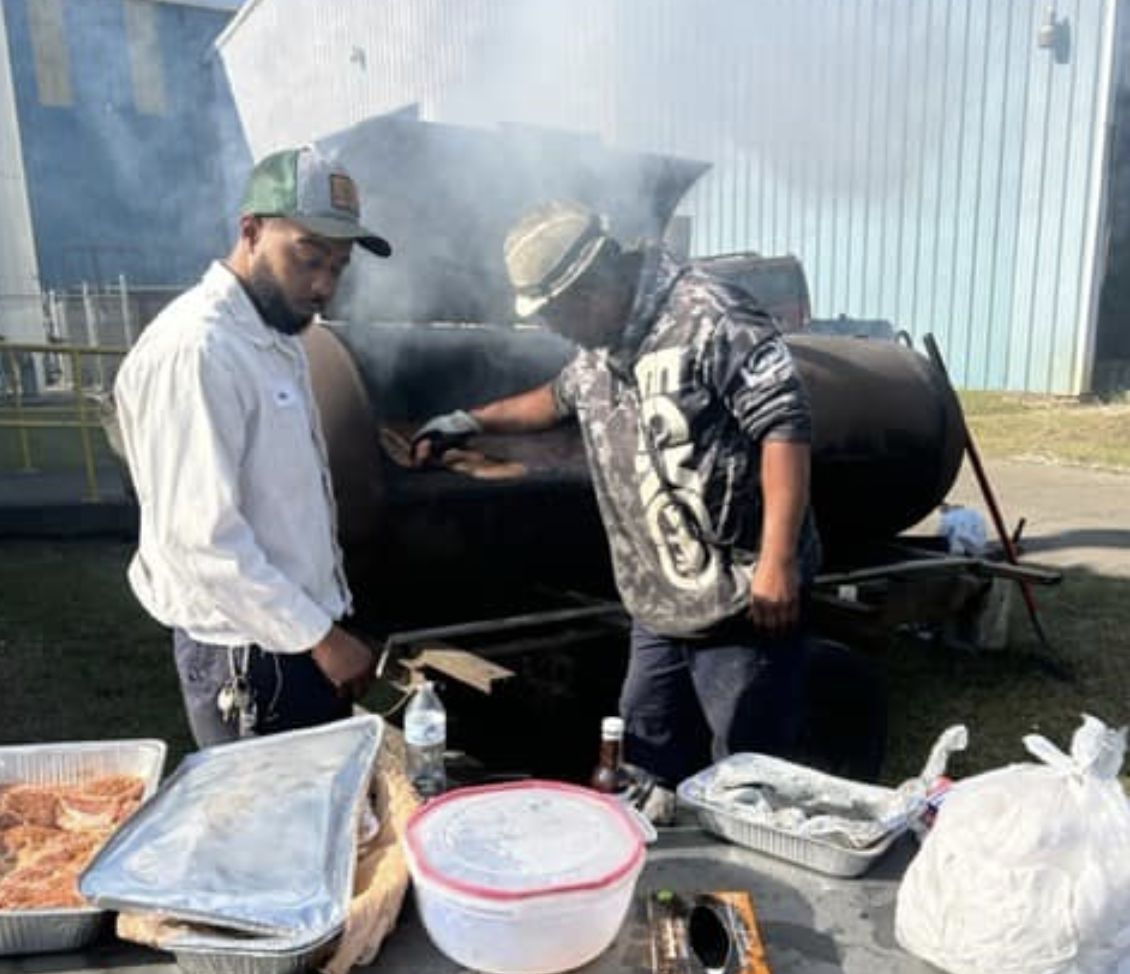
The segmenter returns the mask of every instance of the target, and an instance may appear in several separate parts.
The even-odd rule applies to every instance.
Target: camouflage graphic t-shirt
[[[691,265],[681,265],[657,247],[646,250],[641,282],[621,346],[615,350],[581,350],[560,373],[554,387],[559,414],[576,416],[582,430],[595,489],[609,541],[619,594],[631,615],[657,633],[672,636],[696,636],[745,611],[761,535],[760,445],[764,440],[811,441],[809,402],[789,351],[771,319],[743,291]],[[809,513],[800,534],[798,555],[806,581],[817,568],[820,549]]]

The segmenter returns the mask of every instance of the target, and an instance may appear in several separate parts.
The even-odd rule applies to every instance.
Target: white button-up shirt
[[[323,439],[310,384],[308,364],[301,342],[266,326],[233,272],[217,261],[198,285],[175,301],[156,318],[124,360],[115,383],[115,397],[127,460],[141,507],[139,547],[128,571],[132,589],[147,611],[166,626],[181,628],[198,641],[229,646],[255,643],[269,652],[293,653],[311,649],[352,606],[336,538],[336,514]]]

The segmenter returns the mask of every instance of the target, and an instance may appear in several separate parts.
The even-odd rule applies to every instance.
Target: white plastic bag
[[[965,780],[951,790],[933,828],[906,872],[898,893],[895,922],[896,938],[905,949],[954,974],[1113,974],[1130,955],[1130,803],[1117,777],[1126,747],[1126,728],[1115,732],[1093,717],[1084,716],[1067,756],[1041,736],[1024,737],[1025,747],[1044,764],[1017,764]]]
[[[988,540],[985,518],[978,511],[958,505],[943,504],[940,508],[941,516],[938,533],[946,539],[949,554],[957,556],[980,557],[985,553]]]

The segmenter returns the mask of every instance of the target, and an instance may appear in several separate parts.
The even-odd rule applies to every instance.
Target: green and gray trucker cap
[[[571,286],[592,266],[601,250],[610,239],[606,218],[575,202],[556,200],[542,204],[523,217],[507,235],[504,246],[504,258],[510,280],[516,294],[515,309],[518,316],[524,318],[532,315]]]
[[[311,145],[275,152],[258,162],[250,175],[240,215],[276,216],[287,219],[316,235],[332,239],[351,239],[378,257],[389,257],[392,251],[389,242],[361,224],[359,198],[354,180],[340,164],[324,155]]]

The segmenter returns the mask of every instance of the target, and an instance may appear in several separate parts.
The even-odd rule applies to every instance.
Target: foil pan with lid
[[[343,925],[352,889],[355,864],[355,827],[384,731],[380,717],[365,715],[316,727],[216,746],[189,755],[149,803],[101,850],[79,880],[82,893],[101,907],[161,915],[249,933],[285,936],[325,934]]]
[[[217,932],[184,933],[163,947],[174,954],[178,965],[185,974],[299,974],[317,967],[334,953],[342,931],[336,928],[326,933],[273,937],[234,934],[225,937]]]

